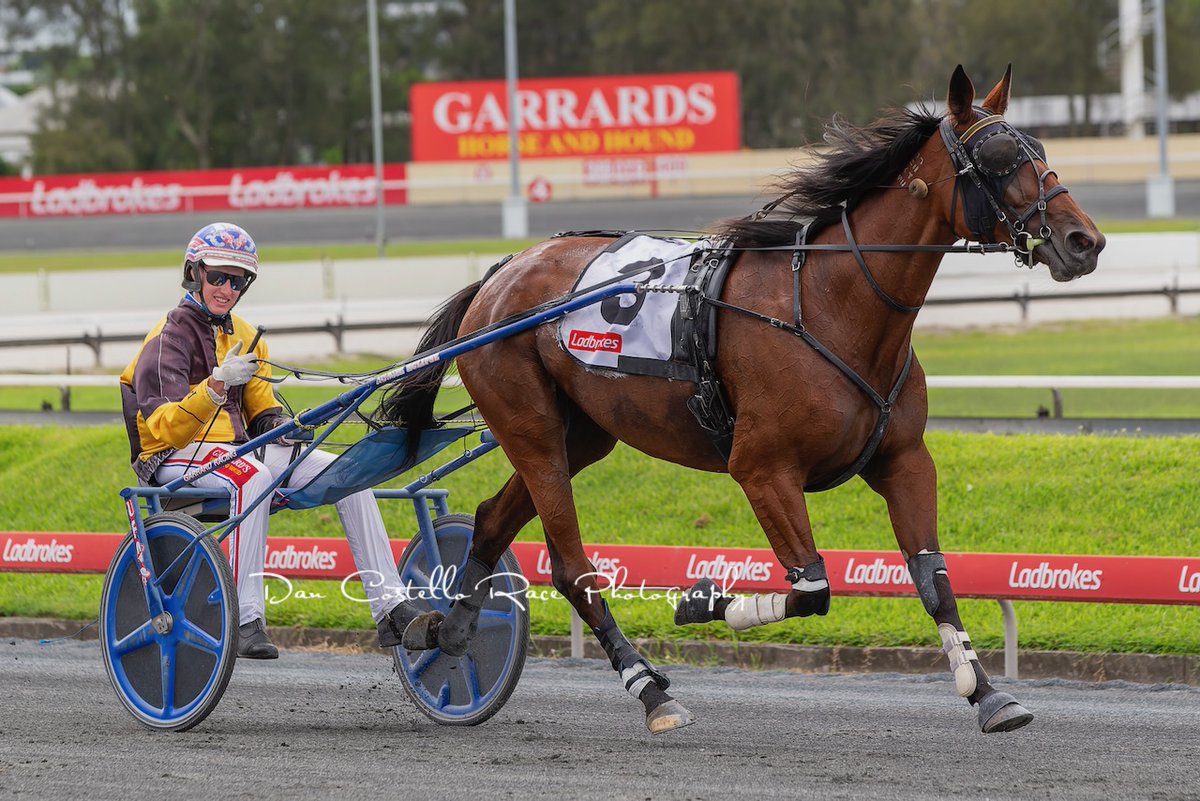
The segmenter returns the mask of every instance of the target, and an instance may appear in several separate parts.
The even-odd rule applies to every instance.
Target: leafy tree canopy
[[[371,161],[367,0],[7,0],[0,9],[0,27],[12,38],[51,30],[51,42],[35,59],[56,97],[35,138],[35,169],[41,173]],[[883,107],[924,99],[940,105],[952,67],[960,62],[987,87],[1013,62],[1016,95],[1068,94],[1090,97],[1119,87],[1111,44],[1118,0],[1041,0],[1034,15],[1005,4],[950,0],[857,0],[851,3],[791,0],[517,0],[519,72],[525,78],[731,69],[740,75],[744,141],[748,147],[789,147],[820,139],[823,122],[836,112],[865,124]],[[378,0],[386,159],[405,160],[409,154],[407,115],[409,87],[418,80],[502,79],[505,67],[503,4],[494,0]],[[1171,90],[1176,96],[1200,89],[1200,50],[1191,46],[1200,32],[1200,0],[1167,0]]]

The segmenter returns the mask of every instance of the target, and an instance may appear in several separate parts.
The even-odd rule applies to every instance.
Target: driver
[[[186,248],[183,266],[184,297],[147,335],[139,352],[121,375],[123,410],[131,446],[132,467],[143,484],[162,485],[287,421],[266,378],[270,378],[266,344],[260,340],[249,353],[243,350],[256,333],[249,323],[230,312],[258,276],[257,246],[246,230],[229,223],[213,223],[197,231]],[[405,596],[377,503],[369,489],[337,501],[336,507],[376,623],[381,648],[400,644],[404,628],[420,611]],[[230,534],[229,551],[240,607],[238,656],[256,659],[276,659],[279,652],[268,636],[265,624],[264,573],[270,502],[263,502]],[[295,441],[269,444],[194,481],[194,486],[229,490],[231,513],[236,514],[267,490],[274,476],[287,467],[295,454]],[[315,449],[296,467],[288,486],[301,486],[315,478],[336,456]],[[299,439],[312,439],[311,431],[301,433]]]

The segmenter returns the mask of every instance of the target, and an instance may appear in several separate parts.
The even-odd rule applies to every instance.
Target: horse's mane
[[[814,221],[820,225],[839,217],[842,204],[851,209],[867,192],[889,185],[937,129],[941,119],[924,109],[889,109],[879,119],[864,127],[856,126],[837,114],[826,125],[824,139],[831,149],[816,155],[816,164],[794,169],[777,180],[778,202],[773,213],[760,220],[749,218],[726,220],[718,224],[714,232],[718,236],[732,239],[736,247],[766,247],[793,243],[798,230],[807,222]]]

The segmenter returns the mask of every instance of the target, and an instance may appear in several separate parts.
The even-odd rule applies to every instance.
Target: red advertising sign
[[[731,151],[741,148],[740,95],[737,74],[730,72],[520,80],[517,93],[520,156],[524,158],[610,156]],[[411,97],[413,161],[445,161],[508,158],[507,83],[499,81],[414,84]]]
[[[376,204],[376,181],[371,164],[315,167],[283,167],[48,176],[29,179],[0,178],[0,217],[48,217],[149,214],[201,211],[240,211],[367,206]],[[405,164],[389,164],[384,167],[384,201],[391,206],[406,203]]]
[[[957,596],[994,599],[1200,605],[1200,557],[1169,557],[1083,556],[987,553],[945,553],[949,573]],[[790,589],[785,570],[769,549],[649,546],[588,545],[584,548],[596,571],[600,590],[637,593],[644,589],[687,589],[706,577],[732,593],[778,592]],[[0,571],[103,573],[124,535],[72,533],[0,532]],[[894,551],[823,551],[832,594],[846,596],[917,596],[903,558]],[[270,537],[265,572],[291,579],[343,579],[357,570],[345,539]],[[530,585],[551,585],[551,564],[544,542],[516,542],[512,548]],[[399,558],[407,541],[391,540],[392,551]]]

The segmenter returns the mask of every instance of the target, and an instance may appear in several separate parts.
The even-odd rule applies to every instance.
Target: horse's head
[[[1045,263],[1055,281],[1069,281],[1092,272],[1106,240],[1089,216],[1071,198],[1053,170],[1048,167],[1044,148],[1038,140],[1012,127],[1002,116],[1008,107],[1011,81],[1011,65],[980,106],[975,107],[975,88],[960,64],[950,79],[947,114],[939,128],[957,177],[948,199],[948,218],[955,235],[979,242],[1007,242],[1013,244],[1019,264]]]

